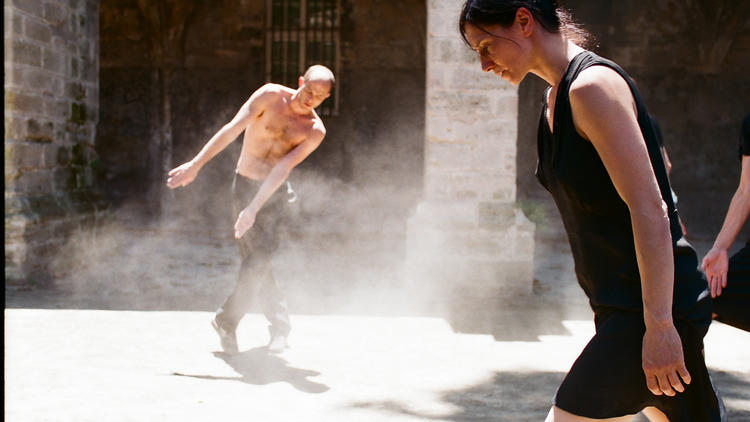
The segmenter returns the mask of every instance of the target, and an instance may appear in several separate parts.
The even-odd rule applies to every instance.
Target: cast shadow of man
[[[213,352],[214,356],[223,360],[235,371],[242,376],[238,377],[225,377],[205,375],[191,375],[176,373],[174,375],[213,380],[234,380],[256,385],[264,385],[276,382],[284,382],[288,383],[298,390],[307,393],[316,394],[325,392],[330,389],[327,385],[309,380],[308,377],[320,375],[317,371],[292,367],[288,365],[287,361],[276,355],[269,353],[266,347],[259,347],[235,354],[230,354],[222,352]]]

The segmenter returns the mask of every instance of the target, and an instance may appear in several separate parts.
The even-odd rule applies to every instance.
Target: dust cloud
[[[546,248],[543,252],[555,254],[556,262],[535,258],[547,282],[539,295],[522,298],[467,298],[453,295],[439,298],[422,295],[436,280],[409,278],[405,270],[407,225],[422,197],[421,169],[396,165],[406,152],[391,141],[355,167],[356,178],[346,181],[318,169],[302,167],[294,170],[289,179],[299,199],[290,205],[291,222],[282,228],[280,248],[273,261],[274,276],[286,295],[292,317],[296,314],[328,314],[445,317],[457,331],[492,333],[497,337],[505,336],[514,324],[513,338],[533,337],[547,326],[558,326],[562,319],[578,316],[582,297],[572,277],[572,262],[566,254]],[[86,228],[75,234],[54,263],[65,275],[58,278],[56,284],[73,306],[109,309],[215,311],[232,291],[239,267],[239,258],[232,235],[231,184],[237,147],[205,166],[193,185],[173,191],[165,190],[167,210],[159,219],[146,217],[139,201],[119,207],[95,228]],[[540,317],[529,318],[523,323],[514,320],[514,314],[535,308]],[[382,132],[388,136],[400,132],[395,129]]]

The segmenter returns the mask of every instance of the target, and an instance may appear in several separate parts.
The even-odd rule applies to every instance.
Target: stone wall
[[[98,62],[99,54],[98,31],[98,0],[8,0],[4,2],[5,80],[5,276],[10,283],[43,282],[57,269],[50,267],[52,259],[61,252],[71,232],[78,227],[89,226],[102,214],[102,204],[95,193],[99,162],[94,151],[95,129],[98,118]]]
[[[494,74],[482,72],[475,53],[465,46],[458,32],[456,23],[461,4],[451,0],[428,0],[426,125],[424,178],[424,199],[409,222],[408,245],[408,278],[414,283],[432,288],[437,297],[461,297],[484,298],[532,293],[533,263],[533,226],[516,207],[516,152],[518,91],[516,87],[500,79]]]

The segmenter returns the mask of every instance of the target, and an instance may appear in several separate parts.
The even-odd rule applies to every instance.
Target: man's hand
[[[680,379],[686,384],[690,384],[691,377],[685,365],[680,337],[673,324],[669,323],[658,323],[647,329],[643,339],[642,352],[642,366],[645,374],[648,389],[655,395],[662,395],[673,396],[685,389]]]
[[[187,162],[173,169],[168,173],[167,186],[172,189],[190,184],[196,177],[199,171],[199,167],[192,162]]]
[[[253,226],[256,217],[257,211],[253,210],[249,207],[242,210],[239,215],[234,227],[234,233],[235,239],[239,239]]]
[[[705,272],[707,276],[712,298],[721,295],[723,288],[726,288],[727,282],[728,264],[728,254],[726,250],[714,247],[707,253],[702,262],[702,268]]]

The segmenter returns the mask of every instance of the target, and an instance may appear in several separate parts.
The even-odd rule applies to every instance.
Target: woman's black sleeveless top
[[[543,108],[538,131],[538,159],[537,176],[541,184],[552,194],[561,214],[574,258],[577,277],[595,312],[602,307],[633,311],[643,311],[641,285],[629,209],[617,192],[597,152],[591,142],[581,137],[574,126],[569,98],[570,85],[585,68],[597,65],[607,66],[620,74],[629,86],[637,106],[638,122],[645,141],[662,197],[668,208],[675,261],[675,283],[673,314],[682,315],[706,294],[706,282],[698,267],[697,257],[691,246],[684,240],[656,133],[644,103],[631,79],[618,65],[585,50],[572,60],[558,87],[554,113],[554,130],[550,131]]]

